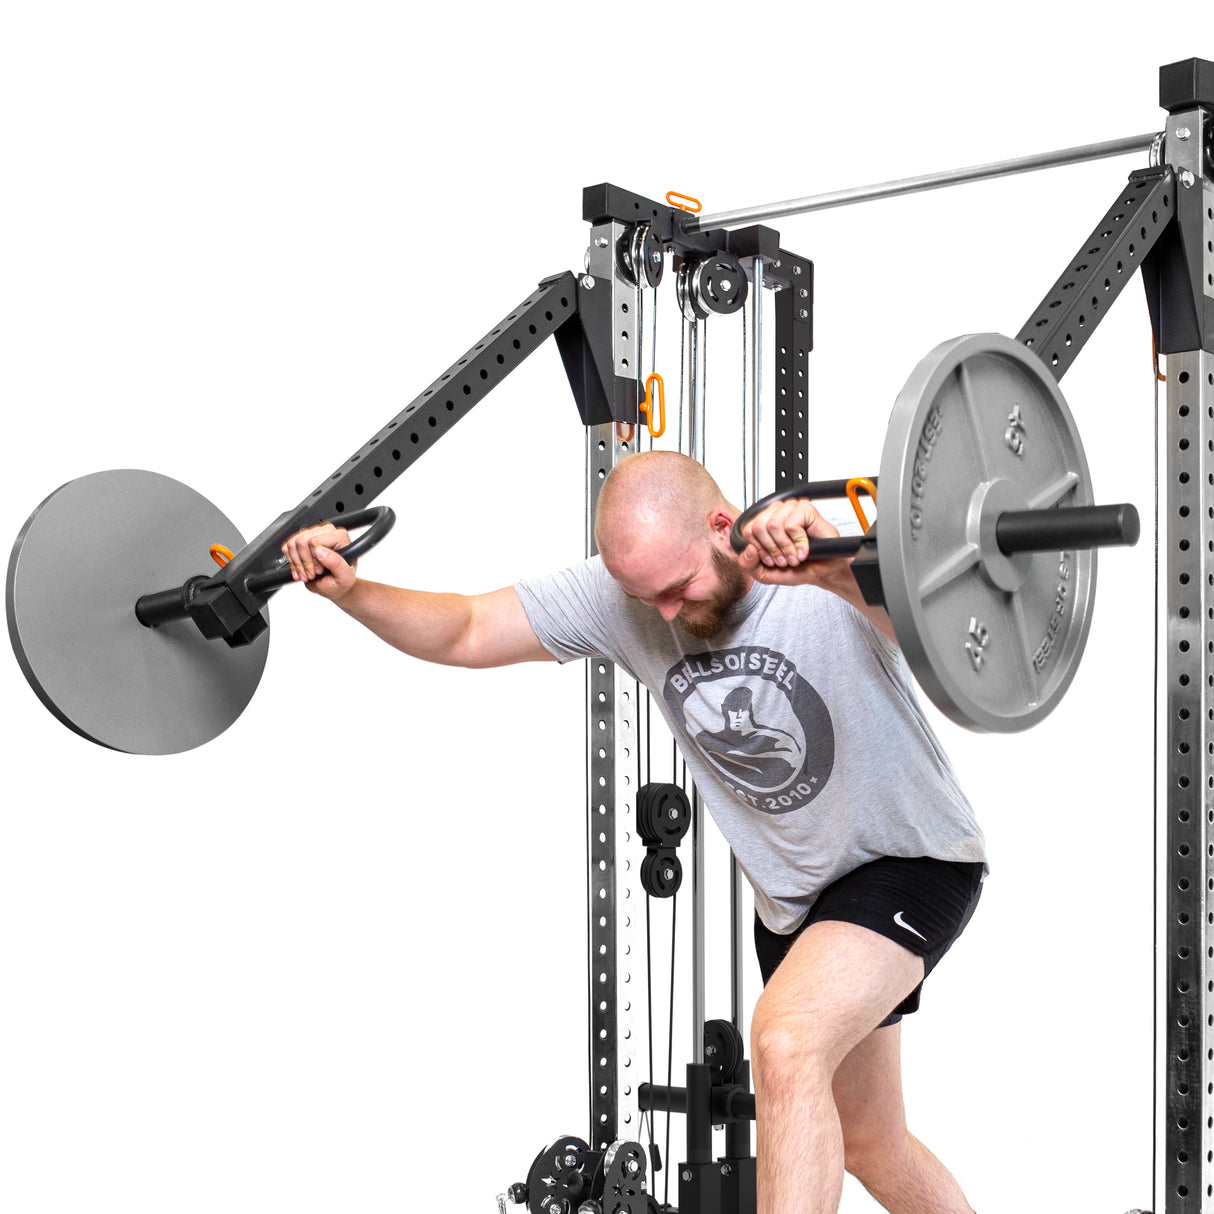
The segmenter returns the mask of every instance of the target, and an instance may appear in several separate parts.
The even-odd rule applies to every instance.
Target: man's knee
[[[827,1023],[811,1014],[789,1015],[769,1014],[761,1007],[756,1007],[751,1030],[751,1058],[756,1085],[771,1091],[785,1084],[829,1083],[847,1049]]]

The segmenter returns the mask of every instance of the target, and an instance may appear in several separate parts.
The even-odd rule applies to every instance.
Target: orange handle
[[[669,191],[666,195],[666,200],[669,206],[694,214],[702,212],[702,204],[699,200],[687,195],[674,191]]]
[[[211,544],[209,551],[212,558],[222,569],[233,559],[234,555],[232,551],[223,545],[217,544]]]
[[[848,480],[846,487],[846,492],[861,525],[866,532],[869,528],[869,523],[859,502],[858,488],[863,488],[875,504],[877,496],[876,486],[868,478],[858,477]]]
[[[648,376],[645,382],[646,393],[645,398],[639,405],[640,412],[645,415],[649,434],[653,438],[660,438],[664,433],[666,423],[665,416],[664,383],[662,376],[656,372]],[[656,402],[659,421],[656,429],[654,423],[654,405],[653,386],[656,382],[657,388]]]

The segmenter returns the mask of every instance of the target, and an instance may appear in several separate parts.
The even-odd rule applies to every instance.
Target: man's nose
[[[663,598],[658,600],[657,607],[664,620],[671,621],[675,619],[683,608],[683,600],[680,598]]]

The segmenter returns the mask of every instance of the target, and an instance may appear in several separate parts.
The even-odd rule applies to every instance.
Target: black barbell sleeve
[[[1140,536],[1140,520],[1136,509],[1130,502],[1111,505],[1004,512],[995,522],[996,541],[1000,550],[1008,556],[1021,552],[1047,551],[1053,549],[1088,548],[1135,544]]]

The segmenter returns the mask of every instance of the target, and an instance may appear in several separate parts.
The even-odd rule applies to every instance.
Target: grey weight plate
[[[206,498],[174,479],[136,469],[95,473],[64,484],[38,507],[17,536],[8,567],[6,601],[9,635],[18,661],[36,695],[60,721],[87,739],[116,750],[146,754],[178,753],[209,742],[238,718],[258,686],[268,652],[268,629],[249,646],[232,649],[222,641],[206,640],[189,619],[147,629],[135,618],[135,603],[141,595],[182,585],[188,578],[214,569],[208,550],[216,542],[238,552],[245,542],[233,524]]]
[[[1096,550],[1084,549],[1004,556],[994,541],[994,521],[1004,510],[1062,508],[1093,504],[1090,478],[1079,434],[1058,385],[1035,354],[999,333],[953,338],[934,349],[914,370],[894,405],[881,462],[877,535],[882,585],[892,624],[915,675],[938,708],[957,723],[978,730],[1013,732],[1035,725],[1057,705],[1074,676],[1089,631],[1096,579]]]

